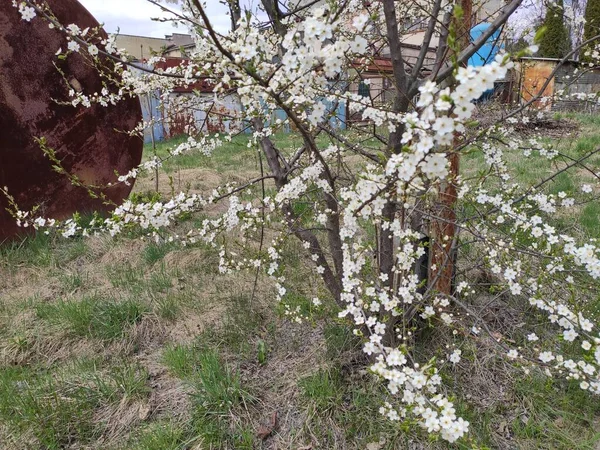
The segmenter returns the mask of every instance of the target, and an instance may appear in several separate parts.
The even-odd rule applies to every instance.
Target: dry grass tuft
[[[223,316],[225,309],[224,305],[212,305],[206,312],[198,313],[190,310],[183,318],[177,321],[169,331],[169,341],[178,344],[188,344],[192,342],[207,329],[218,327]]]
[[[203,265],[207,259],[206,250],[193,248],[193,249],[178,250],[168,253],[163,259],[165,266],[175,269],[179,269],[185,271]]]
[[[102,268],[107,265],[114,266],[118,266],[127,263],[139,261],[141,253],[143,249],[143,245],[140,245],[140,240],[121,240],[118,245],[114,245],[108,248],[102,255],[99,260],[89,260],[90,264]]]
[[[115,442],[131,432],[137,425],[149,418],[151,412],[150,403],[146,400],[133,400],[124,396],[118,404],[112,404],[101,407],[95,413],[93,419],[94,423],[101,427],[103,431],[102,437],[95,444],[95,448],[104,448],[106,444]]]

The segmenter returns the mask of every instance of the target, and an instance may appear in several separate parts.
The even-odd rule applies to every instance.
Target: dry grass
[[[95,236],[78,245],[57,238],[27,243],[6,253],[6,264],[0,264],[0,448],[15,449],[49,448],[166,450],[173,449],[366,449],[373,450],[449,448],[412,432],[408,433],[378,417],[377,411],[385,393],[363,369],[366,362],[346,326],[317,311],[306,324],[291,324],[276,309],[269,280],[260,276],[256,296],[250,300],[255,274],[223,275],[214,268],[219,258],[211,247],[199,245],[187,247],[157,245],[143,239]],[[594,432],[584,427],[598,426],[599,407],[559,385],[540,385],[538,379],[524,377],[493,354],[495,345],[489,337],[459,336],[465,357],[457,367],[442,366],[444,378],[458,380],[448,390],[459,395],[459,410],[472,422],[475,439],[483,445],[500,449],[523,448],[592,449]],[[223,182],[239,181],[257,174],[253,156],[240,144],[229,158],[218,154],[216,166],[194,167],[191,159],[186,166],[169,168],[175,189],[206,194]],[[46,405],[26,400],[27,392],[48,394],[48,379],[53,381],[59,406],[68,412],[68,403],[81,404],[82,414],[57,415],[50,424],[38,424],[32,417],[53,410]],[[290,243],[289,282],[293,284],[296,300],[304,307],[307,285],[315,281],[297,247]],[[499,299],[483,317],[508,340],[513,338],[509,330],[518,329],[520,311]],[[105,318],[120,327],[105,335],[94,317],[76,315],[92,295],[104,307]],[[457,337],[425,330],[422,356],[443,358],[430,352]],[[153,191],[155,181],[149,176],[137,180],[136,193]],[[163,196],[170,192],[169,180],[161,175],[158,189]],[[546,439],[534,423],[541,422],[550,436]],[[122,309],[133,302],[140,316]],[[491,296],[483,291],[477,299],[484,305]],[[178,225],[181,232],[192,226],[189,222]],[[86,388],[81,396],[72,387]],[[89,324],[89,329],[66,324]],[[70,308],[51,308],[66,302]],[[55,444],[44,432],[56,437]],[[294,146],[292,137],[285,145]],[[54,322],[47,318],[51,309]]]

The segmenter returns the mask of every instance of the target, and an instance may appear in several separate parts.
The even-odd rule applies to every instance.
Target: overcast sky
[[[174,27],[171,22],[158,22],[150,19],[160,17],[164,18],[169,16],[158,7],[144,0],[79,0],[95,17],[99,22],[104,23],[107,32],[114,33],[119,29],[120,33],[147,36],[162,37],[166,34],[177,33],[187,33],[185,26]],[[230,26],[230,20],[227,14],[227,7],[218,0],[205,0],[209,17],[215,28],[222,32],[226,32]],[[524,7],[520,8],[510,21],[516,29],[522,29],[529,25],[532,18],[536,14],[532,14],[540,0],[524,0]],[[256,6],[258,0],[245,0],[241,3],[251,7]],[[173,7],[173,5],[167,4],[166,6]]]
[[[79,0],[94,16],[98,21],[105,24],[105,30],[110,33],[114,33],[119,29],[121,34],[129,34],[158,37],[162,37],[166,34],[177,33],[187,33],[186,28],[181,26],[176,28],[170,23],[151,21],[152,17],[169,17],[161,9],[145,0]],[[230,25],[230,20],[227,14],[227,8],[217,0],[206,0],[208,13],[212,23],[219,31],[226,31]]]

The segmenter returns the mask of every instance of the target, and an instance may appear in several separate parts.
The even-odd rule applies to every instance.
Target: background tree
[[[585,11],[585,20],[583,40],[586,41],[600,34],[600,0],[588,0]],[[586,46],[581,53],[581,61],[591,62],[591,56],[585,54],[587,50],[591,50],[592,46]]]
[[[546,30],[539,44],[539,50],[538,55],[542,57],[551,58],[562,58],[571,50],[571,43],[568,31],[565,25],[564,10],[563,0],[558,0],[554,3],[548,5],[545,18],[542,25]]]

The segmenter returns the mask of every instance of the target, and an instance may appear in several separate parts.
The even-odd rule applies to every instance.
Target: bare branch
[[[492,35],[504,25],[508,19],[516,10],[521,4],[523,0],[514,0],[504,7],[499,15],[485,31],[484,33],[466,48],[462,50],[457,59],[458,65],[464,63],[482,47]],[[440,71],[434,79],[438,83],[444,80],[451,75],[454,69],[452,66],[447,66]]]

